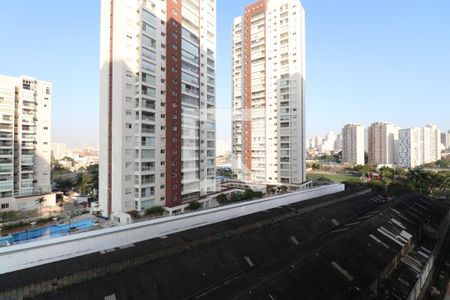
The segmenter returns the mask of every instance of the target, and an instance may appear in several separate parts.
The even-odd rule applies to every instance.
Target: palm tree
[[[447,190],[450,190],[450,176],[446,176],[444,180],[441,183],[439,187],[443,192],[447,192]]]

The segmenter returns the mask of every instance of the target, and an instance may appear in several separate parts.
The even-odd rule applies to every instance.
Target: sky
[[[347,123],[359,122],[367,126],[376,121],[390,121],[405,128],[433,123],[443,130],[450,130],[450,18],[450,0],[382,0],[372,1],[350,0],[302,0],[306,13],[306,62],[307,66],[306,83],[306,131],[308,137],[321,135],[330,130],[337,132]],[[100,0],[79,0],[75,1],[49,0],[26,0],[16,1],[0,0],[0,74],[14,76],[26,75],[53,82],[52,142],[64,142],[70,147],[86,145],[98,146],[99,98],[99,38]],[[234,17],[241,15],[244,7],[254,1],[248,0],[217,0],[217,105],[219,118],[217,124],[218,140],[229,141],[231,134],[230,114],[231,100],[231,27]]]

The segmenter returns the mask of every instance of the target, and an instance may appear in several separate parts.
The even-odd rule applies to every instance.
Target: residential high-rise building
[[[321,136],[317,136],[315,137],[314,138],[314,147],[317,151],[318,150],[322,147],[323,140],[324,140]]]
[[[301,183],[305,181],[305,129],[304,106],[305,58],[305,12],[299,0],[259,0],[245,8],[243,16],[235,18],[232,30],[232,53],[233,57],[232,76],[232,105],[233,109],[232,128],[232,151],[233,167],[243,180],[261,183]]]
[[[343,139],[342,133],[341,133],[339,134],[338,134],[334,143],[334,148],[333,152],[336,153],[338,153],[342,151],[342,147]]]
[[[443,146],[443,150],[447,150],[450,149],[450,130],[447,134],[447,132],[442,132],[441,135],[441,143]]]
[[[314,138],[310,138],[312,139],[307,139],[306,149],[313,149],[315,146],[315,142]]]
[[[171,209],[215,190],[215,115],[216,7],[215,0],[178,0],[156,1],[134,0],[102,0],[101,32],[100,129],[100,175],[100,208],[106,216],[112,216],[115,221],[123,222],[120,218],[127,218],[126,212],[133,210],[141,211],[154,206],[164,206]]]
[[[371,125],[368,129],[368,160],[369,164],[378,165],[394,165],[398,164],[398,139],[400,127],[394,124],[387,122],[376,122]]]
[[[59,160],[65,157],[69,157],[72,158],[73,154],[71,150],[67,148],[66,144],[62,143],[53,143],[52,142],[51,147],[52,158]]]
[[[364,135],[364,127],[359,124],[346,124],[342,130],[342,158],[344,163],[356,165],[365,165],[365,158]]]
[[[441,159],[441,150],[440,131],[435,125],[428,125],[424,127],[420,128],[401,129],[399,133],[399,166],[406,168],[412,168]]]
[[[321,145],[318,150],[322,153],[329,153],[333,152],[335,147],[335,143],[337,139],[337,135],[333,132],[331,131],[326,134],[324,139],[323,140]]]
[[[24,76],[18,78],[0,75],[0,182],[0,210],[24,210],[36,208],[35,198],[44,195],[51,193],[50,175],[51,139],[51,93],[52,87],[51,83]]]

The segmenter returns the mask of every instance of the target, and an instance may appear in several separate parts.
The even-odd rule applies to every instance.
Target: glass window
[[[187,50],[192,53],[195,54],[199,52],[199,48],[193,44],[185,40],[183,40],[182,43],[182,48]]]
[[[141,153],[142,153],[142,159],[154,159],[155,157],[155,150],[153,149],[143,149]]]
[[[144,22],[142,25],[142,31],[145,33],[155,37],[156,35],[156,29],[152,26],[151,26],[148,24]]]
[[[155,72],[156,68],[155,64],[145,61],[142,61],[142,67],[144,70],[148,70],[152,72]]]
[[[156,27],[156,25],[157,21],[156,16],[144,9],[142,11],[142,19],[149,24],[150,24]]]
[[[199,84],[199,79],[196,77],[191,75],[184,72],[182,72],[182,80],[197,85]]]
[[[199,57],[191,53],[184,50],[182,50],[182,59],[186,61],[188,61],[194,63],[198,65],[199,63]]]
[[[146,48],[142,48],[142,55],[145,57],[150,59],[154,61],[156,60],[156,54],[155,52],[150,50]]]
[[[155,76],[149,74],[143,73],[142,74],[142,81],[148,84],[155,85],[156,81],[156,80]]]
[[[142,44],[146,47],[152,48],[155,49],[156,47],[156,40],[152,38],[146,36],[142,36]]]

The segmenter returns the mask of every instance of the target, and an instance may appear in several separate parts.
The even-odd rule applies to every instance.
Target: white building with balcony
[[[393,166],[398,165],[399,155],[399,133],[400,127],[396,125],[389,122],[377,122],[370,125],[368,129],[368,163],[374,165],[379,166],[377,165]]]
[[[399,133],[399,166],[406,168],[414,168],[421,165],[437,161],[437,160],[441,159],[441,131],[434,125],[427,125],[427,126],[419,128],[402,129]]]
[[[37,208],[36,198],[44,197],[48,201],[47,205],[54,205],[54,195],[51,194],[50,173],[51,143],[51,95],[52,87],[51,83],[24,76],[18,78],[0,75],[0,210],[25,210]]]
[[[215,161],[216,125],[215,116],[216,6],[215,0],[148,1],[142,0],[102,0],[101,12],[100,97],[100,169],[99,194],[100,208],[105,215],[121,223],[130,221],[127,212],[134,210],[142,211],[155,206],[164,206],[169,210],[176,210],[179,206],[215,191]]]
[[[365,161],[364,130],[364,126],[359,124],[346,124],[342,130],[342,159],[344,163],[355,165],[364,165]]]
[[[232,56],[233,60],[232,71],[232,159],[233,167],[241,180],[257,183],[273,183],[296,184],[304,182],[306,178],[305,165],[305,123],[304,112],[305,56],[305,12],[299,0],[259,0],[245,8],[243,16],[235,18],[232,29]]]

